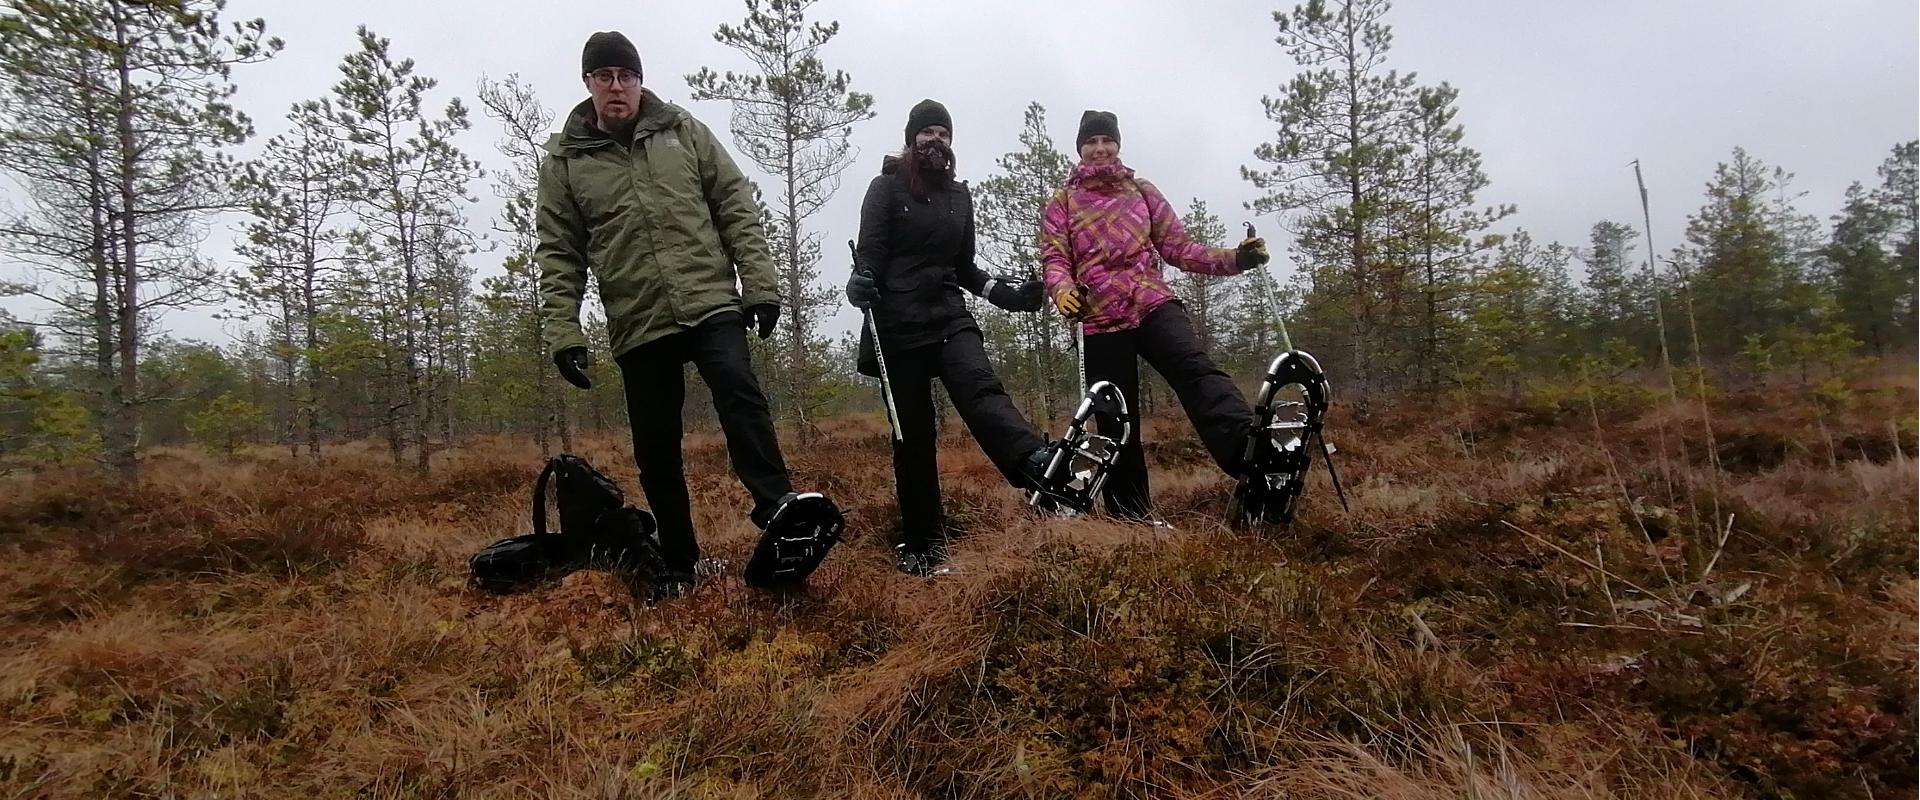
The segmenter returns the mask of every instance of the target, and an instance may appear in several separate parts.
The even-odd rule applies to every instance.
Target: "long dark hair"
[[[925,160],[917,148],[910,144],[904,148],[899,157],[898,168],[908,193],[918,201],[927,202],[930,198],[931,187],[925,167]],[[956,160],[953,156],[951,149],[947,147],[947,164],[940,176],[940,182],[952,181],[956,174]]]

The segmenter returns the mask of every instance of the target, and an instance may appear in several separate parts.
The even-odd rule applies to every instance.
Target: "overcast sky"
[[[1614,0],[1610,2],[1519,0],[1404,0],[1387,15],[1395,34],[1390,66],[1461,90],[1459,120],[1493,180],[1481,201],[1518,204],[1510,224],[1528,228],[1538,241],[1584,245],[1589,226],[1602,219],[1639,222],[1630,160],[1641,159],[1652,196],[1655,242],[1663,253],[1680,242],[1686,215],[1700,205],[1702,187],[1735,145],[1796,174],[1804,211],[1828,219],[1850,181],[1870,182],[1894,143],[1915,138],[1920,108],[1915,52],[1920,16],[1915,0]],[[830,245],[855,235],[859,201],[882,156],[900,147],[906,111],[923,97],[937,98],[951,108],[962,178],[987,178],[993,160],[1014,146],[1027,102],[1045,104],[1058,146],[1069,152],[1079,113],[1089,107],[1118,112],[1125,160],[1182,206],[1197,196],[1237,228],[1255,191],[1238,176],[1256,144],[1274,136],[1259,104],[1298,70],[1274,40],[1276,4],[1246,0],[1051,2],[1044,0],[822,0],[811,13],[843,27],[821,56],[876,99],[877,117],[854,128],[859,158],[844,175],[843,188],[813,224]],[[739,2],[461,2],[230,0],[231,19],[261,16],[288,47],[273,62],[236,69],[240,107],[253,116],[263,138],[281,130],[288,105],[326,93],[362,22],[393,41],[394,55],[416,59],[420,73],[440,80],[435,105],[458,93],[474,108],[475,127],[461,145],[492,167],[497,130],[472,101],[476,79],[518,73],[558,113],[586,97],[578,76],[581,45],[594,30],[620,29],[636,42],[646,66],[646,85],[728,136],[725,104],[689,102],[685,76],[701,68],[746,69],[745,58],[711,39],[716,26],[744,15]],[[197,313],[170,316],[167,327],[184,338],[222,338],[220,325]],[[1291,272],[1277,219],[1256,220],[1270,239],[1280,272]],[[473,226],[484,230],[497,207],[481,185]],[[847,268],[831,245],[822,272],[836,284]],[[482,276],[497,272],[498,254],[479,255]],[[849,329],[857,317],[844,309],[835,326]],[[224,225],[213,247],[233,238]]]

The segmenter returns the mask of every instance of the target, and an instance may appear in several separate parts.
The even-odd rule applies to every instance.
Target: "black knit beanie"
[[[613,31],[595,32],[586,42],[582,57],[582,76],[601,68],[612,67],[624,68],[644,77],[641,59],[634,45],[621,33]]]
[[[1106,135],[1118,143],[1120,139],[1117,117],[1112,112],[1089,110],[1083,112],[1076,138],[1076,148],[1095,135]]]
[[[924,99],[913,107],[909,115],[905,131],[906,145],[913,146],[916,135],[925,128],[936,125],[946,127],[951,135],[953,127],[951,117],[946,107],[940,103],[931,99]]]

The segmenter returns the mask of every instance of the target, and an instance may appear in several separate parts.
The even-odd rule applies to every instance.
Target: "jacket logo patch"
[[[663,146],[678,149],[681,145],[676,133],[668,130],[661,135],[661,142]]]

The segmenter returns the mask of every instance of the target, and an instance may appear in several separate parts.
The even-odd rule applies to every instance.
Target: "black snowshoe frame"
[[[1234,493],[1236,521],[1248,525],[1264,523],[1285,525],[1292,522],[1316,446],[1325,461],[1343,508],[1347,506],[1324,434],[1325,417],[1330,405],[1330,384],[1316,359],[1305,351],[1289,350],[1272,361],[1255,403],[1255,425],[1241,454],[1241,473]]]
[[[817,568],[844,533],[845,521],[842,511],[822,493],[809,492],[795,495],[780,506],[769,519],[758,545],[743,571],[743,577],[749,585],[759,588],[784,588],[804,582]]]
[[[1050,455],[1038,487],[1027,492],[1029,506],[1065,518],[1091,513],[1113,465],[1118,461],[1120,445],[1133,437],[1134,423],[1125,396],[1113,383],[1099,380],[1090,386],[1069,422],[1065,435],[1048,446]],[[1089,424],[1097,413],[1118,423],[1122,431],[1118,438],[1105,436],[1090,429]]]

